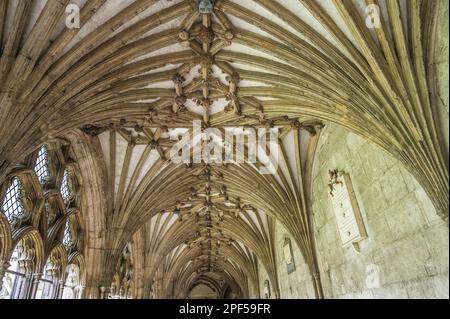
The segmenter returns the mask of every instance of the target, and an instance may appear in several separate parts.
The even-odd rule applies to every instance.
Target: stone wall
[[[249,289],[249,298],[252,299],[259,299],[258,291],[257,290],[255,286],[254,288],[253,282],[248,278],[247,277],[247,282]],[[259,281],[258,284],[259,285],[260,285]]]
[[[277,271],[280,288],[280,294],[282,299],[298,298],[307,299],[314,299],[315,297],[314,288],[309,270],[299,249],[293,238],[287,231],[282,224],[277,221],[276,226],[275,246],[277,265]],[[287,267],[284,257],[283,250],[284,242],[286,237],[290,238],[292,247],[295,270],[288,274]]]
[[[313,173],[313,205],[315,229],[324,294],[326,298],[449,298],[449,243],[448,224],[443,222],[436,214],[430,201],[422,188],[400,163],[376,146],[369,144],[363,139],[335,125],[330,125],[325,129],[319,145]],[[345,171],[350,174],[364,222],[368,237],[361,242],[359,252],[351,247],[342,247],[335,218],[327,188],[328,170],[336,168]],[[298,296],[302,297],[305,293],[300,291]]]
[[[448,155],[449,147],[449,68],[449,1],[444,0],[440,0],[438,3],[438,8],[437,33],[435,55],[435,61],[437,88],[437,93],[438,97],[437,100],[441,129],[441,133],[444,138],[444,143]]]
[[[258,271],[259,281],[260,295],[261,299],[265,299],[264,288],[264,282],[269,279],[270,285],[271,295],[270,299],[275,299],[275,289],[274,285],[270,280],[266,270],[264,266],[261,262],[262,261],[258,260]]]

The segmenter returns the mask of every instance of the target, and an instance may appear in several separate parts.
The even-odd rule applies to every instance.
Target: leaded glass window
[[[73,241],[70,222],[70,218],[68,218],[66,222],[63,238],[63,244],[66,248],[71,246]]]
[[[6,195],[4,199],[2,207],[5,214],[9,222],[12,223],[17,219],[23,217],[25,212],[22,202],[21,198],[22,190],[22,182],[18,177],[14,177],[11,184],[7,190]]]
[[[68,171],[67,168],[64,172],[64,174],[60,191],[61,191],[61,194],[65,202],[67,202],[71,199],[72,195],[71,193],[70,176]]]
[[[49,176],[50,175],[48,161],[48,151],[46,147],[47,146],[42,146],[39,150],[37,158],[35,167],[35,171],[41,184],[44,183]]]

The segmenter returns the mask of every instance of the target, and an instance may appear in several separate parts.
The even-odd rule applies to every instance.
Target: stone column
[[[56,299],[62,299],[62,297],[65,285],[65,281],[64,280],[60,280],[58,283],[58,289],[57,294],[55,294]]]
[[[20,291],[16,292],[16,295],[13,297],[16,299],[29,299],[30,297],[32,285],[32,278],[33,274],[31,273],[27,273],[25,276],[20,278]]]
[[[33,299],[37,296],[36,295],[42,274],[40,273],[35,273],[30,276],[31,277],[29,281],[30,285],[28,291],[28,293],[26,297],[28,299]]]
[[[52,276],[52,282],[51,287],[50,294],[49,298],[52,299],[57,299],[57,297],[59,290],[59,281],[57,277],[53,275]]]
[[[317,299],[322,299],[324,298],[323,293],[322,286],[320,278],[320,273],[318,272],[314,272],[313,275],[313,279],[314,287]]]

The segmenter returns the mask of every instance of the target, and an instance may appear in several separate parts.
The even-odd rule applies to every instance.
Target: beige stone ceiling
[[[88,231],[87,259],[91,258],[92,278],[101,276],[102,284],[110,284],[123,248],[132,239],[134,247],[134,296],[147,297],[151,290],[157,297],[184,296],[199,282],[220,289],[224,282],[244,297],[249,284],[257,285],[256,257],[261,260],[276,288],[273,242],[274,221],[279,220],[290,232],[301,249],[316,281],[316,292],[320,295],[311,224],[310,177],[315,148],[323,125],[330,121],[343,126],[373,142],[403,162],[425,189],[442,217],[448,217],[448,170],[442,148],[437,114],[434,42],[439,1],[250,0],[246,1],[216,0],[213,14],[199,14],[195,0],[110,0],[8,1],[0,2],[0,123],[8,123],[0,126],[0,180],[12,172],[15,164],[45,141],[57,138],[70,139],[80,154],[79,161],[87,193],[98,200],[89,200],[86,216]],[[260,175],[256,165],[171,164],[167,154],[174,141],[168,138],[182,128],[190,128],[194,119],[202,120],[204,127],[248,126],[256,128],[278,126],[282,132],[279,141],[280,164],[276,175]],[[65,28],[65,8],[71,2],[81,7],[81,29]],[[381,8],[381,24],[378,29],[366,27],[366,6],[374,4]],[[104,250],[99,256],[88,249],[99,246]],[[176,293],[168,291],[172,284],[179,288]]]

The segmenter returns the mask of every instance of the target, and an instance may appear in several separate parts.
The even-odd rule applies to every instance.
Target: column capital
[[[33,273],[30,278],[32,279],[33,285],[38,285],[43,274],[41,273]]]

